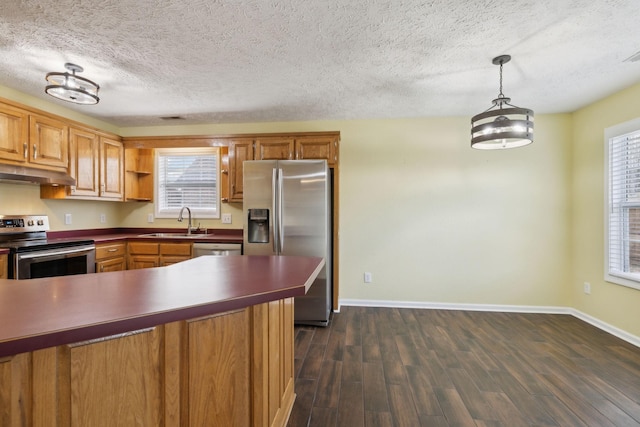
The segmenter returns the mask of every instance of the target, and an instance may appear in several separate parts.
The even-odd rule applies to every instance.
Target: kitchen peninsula
[[[157,425],[284,426],[293,404],[293,297],[304,294],[325,263],[322,258],[242,256],[238,257],[201,257],[166,267],[19,281],[0,280],[0,425],[92,425]]]

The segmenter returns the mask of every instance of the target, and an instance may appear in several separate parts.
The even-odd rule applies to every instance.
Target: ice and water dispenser
[[[248,209],[248,234],[247,238],[249,243],[269,243],[269,209]]]

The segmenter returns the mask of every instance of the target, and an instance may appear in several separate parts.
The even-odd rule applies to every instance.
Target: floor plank
[[[479,312],[386,308],[342,307],[341,313],[334,313],[328,327],[295,326],[295,368],[297,396],[288,427],[320,426],[325,427],[380,427],[419,426],[440,427],[467,426],[479,427],[590,426],[640,426],[640,349],[569,315]]]

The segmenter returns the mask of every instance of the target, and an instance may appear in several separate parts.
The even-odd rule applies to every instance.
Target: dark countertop
[[[154,233],[184,233],[186,228],[112,228],[110,229],[76,230],[47,232],[47,236],[49,240],[77,240],[82,239],[93,240],[97,243],[103,243],[114,242],[122,240],[160,240],[218,243],[243,243],[243,229],[215,229],[207,230],[206,237],[190,238],[167,237],[163,238],[143,235]]]
[[[127,332],[171,322],[233,310],[279,299],[303,295],[308,289],[324,264],[324,259],[314,257],[268,256],[209,257],[204,256],[164,267],[103,273],[24,280],[0,280],[0,357]]]

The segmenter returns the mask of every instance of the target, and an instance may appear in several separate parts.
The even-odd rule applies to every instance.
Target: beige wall
[[[536,117],[536,144],[517,150],[487,152],[469,149],[469,118],[442,118],[221,125],[175,128],[166,127],[122,129],[124,135],[152,135],[176,133],[215,134],[250,132],[341,131],[340,180],[340,295],[342,299],[552,306],[566,306],[569,301],[567,282],[569,277],[569,158],[571,124],[569,114]],[[364,271],[373,273],[373,284],[363,284]]]
[[[604,263],[605,201],[606,200],[604,170],[604,129],[640,117],[640,84],[597,102],[573,114],[573,141],[571,153],[572,163],[572,240],[573,270],[570,283],[571,306],[589,315],[626,331],[636,336],[640,336],[640,291],[604,281],[605,267]],[[589,296],[583,293],[583,282],[591,283],[592,292]]]
[[[116,129],[120,135],[222,134],[262,132],[341,131],[340,235],[341,299],[544,306],[570,306],[636,335],[640,335],[639,310],[640,292],[603,282],[603,128],[640,116],[640,85],[572,114],[536,115],[535,144],[515,150],[488,152],[469,149],[469,121],[468,117],[240,124]],[[147,226],[146,215],[153,212],[153,204],[139,203],[40,201],[36,187],[0,183],[0,200],[3,212],[41,212],[51,214],[55,228],[63,228],[64,212],[74,214],[74,228],[98,227],[99,214],[106,210],[109,226]],[[224,206],[222,211],[234,214],[233,228],[241,228],[239,205]],[[592,295],[586,297],[581,291],[584,280],[592,283]],[[364,284],[362,278],[364,270],[373,273],[373,284]],[[157,220],[154,226],[176,227],[173,220]],[[202,226],[213,227],[222,225],[213,221]],[[75,217],[84,218],[76,225]]]

